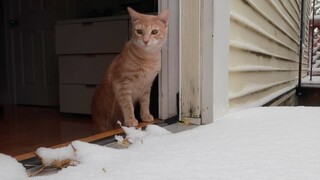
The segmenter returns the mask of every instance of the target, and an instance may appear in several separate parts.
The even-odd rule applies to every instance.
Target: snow
[[[74,162],[71,164],[75,164],[76,163],[76,159],[74,150],[70,144],[69,146],[60,148],[56,148],[54,149],[41,147],[36,150],[36,154],[41,158],[43,165],[48,166],[50,166],[57,161],[70,160]]]
[[[172,133],[167,130],[156,125],[149,125],[146,127],[146,131],[149,136],[155,136],[168,135]]]
[[[143,138],[147,135],[147,132],[141,130],[141,128],[137,129],[133,127],[128,127],[122,126],[120,121],[118,121],[118,123],[125,133],[126,135],[126,139],[131,143],[141,142]],[[122,139],[117,136],[114,137],[119,141],[119,140]]]
[[[15,180],[26,179],[27,177],[25,170],[26,169],[13,158],[9,156],[2,154],[0,154],[0,179],[3,180]]]
[[[119,144],[125,147],[130,146],[128,145],[136,143],[138,142],[143,143],[143,141],[144,137],[148,136],[150,137],[155,136],[159,136],[168,134],[172,134],[170,132],[165,129],[160,127],[156,125],[149,125],[147,126],[145,131],[141,131],[143,130],[140,128],[136,129],[135,127],[126,127],[121,125],[121,122],[118,121],[118,123],[123,130],[124,130],[126,138],[120,135],[115,135],[114,137],[115,139],[118,143]]]
[[[318,59],[317,61],[316,59],[315,64],[313,64],[313,68],[318,69],[319,71],[320,62]],[[319,56],[316,58],[320,57],[320,53],[319,52],[317,56]]]
[[[53,175],[28,178],[21,175],[19,179],[38,180],[92,180],[103,180],[107,179],[118,180],[131,180],[198,179],[248,180],[252,179],[267,180],[281,180],[285,179],[296,180],[313,180],[320,179],[320,123],[319,119],[320,113],[320,108],[314,107],[261,107],[239,111],[228,115],[217,120],[211,124],[198,127],[188,131],[172,134],[156,126],[149,126],[142,139],[143,143],[137,142],[125,149],[115,149],[77,141],[71,143],[76,150],[76,155],[79,165],[66,168]],[[0,169],[0,177],[11,170],[17,173],[2,179],[17,179],[16,174],[23,174],[23,170],[18,163],[9,158],[10,163],[3,164],[8,170]],[[1,155],[0,163],[9,160],[7,156]],[[132,131],[132,136],[141,132]]]
[[[316,84],[320,84],[320,76],[314,76],[312,77],[312,81],[310,81],[310,76],[304,76],[306,77],[302,78],[301,83]]]
[[[312,76],[312,80],[310,82],[310,77],[309,75],[304,77],[303,77],[301,81],[301,85],[304,87],[320,87],[320,76]]]
[[[170,132],[165,129],[160,127],[156,125],[149,125],[147,126],[145,131],[141,131],[143,130],[141,128],[137,129],[134,127],[128,127],[122,126],[120,121],[117,122],[124,131],[126,135],[126,136],[124,139],[122,136],[116,135],[115,138],[121,145],[125,139],[129,141],[129,142],[133,144],[137,142],[142,142],[143,138],[146,136],[158,136],[167,134],[171,134]]]

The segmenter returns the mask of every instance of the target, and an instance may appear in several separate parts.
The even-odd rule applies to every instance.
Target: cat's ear
[[[134,22],[141,18],[141,14],[132,9],[133,8],[127,7],[127,9],[131,17],[131,21]]]
[[[166,26],[168,26],[169,20],[170,12],[167,8],[166,10],[163,10],[163,11],[159,13],[158,17],[161,21],[165,23]]]

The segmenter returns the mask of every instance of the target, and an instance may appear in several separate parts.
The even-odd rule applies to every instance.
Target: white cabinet
[[[108,66],[111,62],[120,52],[125,43],[128,41],[129,35],[129,21],[127,17],[106,17],[108,18],[85,19],[81,20],[65,21],[58,22],[56,26],[56,52],[58,56],[59,62],[60,109],[61,112],[73,113],[90,114],[90,107],[92,96],[96,87],[101,81]]]

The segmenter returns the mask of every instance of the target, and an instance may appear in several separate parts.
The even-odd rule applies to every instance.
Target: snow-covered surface
[[[316,55],[313,56],[313,60],[317,60],[320,56],[320,51],[319,53],[317,50]],[[317,67],[316,65],[315,67]],[[319,38],[320,40],[320,37]]]
[[[320,48],[320,43],[317,42],[315,47],[313,49],[313,53],[316,53]]]
[[[313,68],[315,68],[319,70],[320,62],[320,60],[316,60],[314,66],[313,64]],[[320,58],[320,51],[318,54]]]
[[[131,143],[141,142],[143,138],[147,135],[147,132],[146,131],[142,131],[141,129],[142,128],[136,129],[133,127],[126,127],[121,125],[120,121],[118,121],[118,123],[121,127],[125,133],[126,135],[127,140]],[[119,141],[123,140],[125,138],[120,138],[119,136],[115,136],[115,139]]]
[[[285,179],[296,180],[315,180],[320,179],[320,108],[302,107],[265,107],[249,109],[230,114],[215,121],[214,123],[175,134],[168,133],[157,126],[152,126],[148,133],[143,137],[143,143],[135,143],[127,149],[114,149],[77,141],[72,143],[76,150],[77,160],[81,163],[74,167],[69,167],[53,175],[29,178],[39,180],[103,180],[107,179],[118,180],[144,180],[185,179],[196,180],[200,179],[247,180],[281,180]],[[16,161],[8,159],[13,163],[7,163],[8,157],[1,155],[0,160],[0,166],[6,169],[0,168],[0,176],[12,170],[16,173],[4,179],[28,179],[21,175],[24,171]]]
[[[56,161],[70,160],[70,161],[74,162],[71,164],[76,163],[76,159],[74,150],[72,146],[70,145],[66,147],[56,148],[54,149],[41,147],[36,150],[36,154],[41,158],[43,165],[48,166],[50,166]]]
[[[24,167],[20,164],[13,158],[9,156],[2,154],[0,154],[0,179],[3,180],[14,180],[27,179],[27,174],[25,171]]]
[[[316,83],[316,84],[320,83],[320,76],[313,76],[311,82],[310,80],[310,76],[305,76],[304,79],[303,77],[301,82],[304,83],[314,83],[312,84]]]
[[[302,78],[301,83],[303,87],[320,87],[320,76],[312,76],[312,80],[310,80],[310,76],[304,76],[306,77]]]
[[[155,125],[149,125],[147,126],[145,131],[144,132],[141,128],[137,129],[133,127],[128,127],[122,126],[120,121],[118,121],[118,123],[121,127],[125,133],[125,138],[116,134],[115,139],[119,142],[125,141],[123,140],[126,139],[131,143],[134,144],[132,143],[142,142],[145,136],[157,136],[166,134],[170,134],[170,132],[163,128],[159,128],[159,126]]]

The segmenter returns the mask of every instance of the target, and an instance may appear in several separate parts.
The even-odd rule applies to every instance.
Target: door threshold
[[[79,139],[77,139],[77,140],[85,142],[97,144],[102,145],[104,145],[115,141],[114,136],[116,135],[123,134],[124,132],[122,128],[118,128],[118,129],[113,130],[100,133],[87,137]],[[15,159],[23,164],[35,164],[40,163],[38,159],[36,158],[35,151],[34,151],[32,152],[31,152],[15,156],[14,157]],[[152,124],[162,124],[163,121],[158,119],[157,119],[154,121],[149,123],[143,122],[139,123],[138,128],[145,128],[147,125]],[[49,147],[50,148],[59,148],[68,146],[71,142],[72,141],[68,142],[67,142]]]
[[[115,130],[114,130],[97,134],[92,136],[80,139],[79,138],[80,141],[92,143],[107,147],[113,148],[116,149],[123,149],[124,147],[119,145],[116,141],[114,137],[115,135],[119,135],[124,134],[124,131],[120,128]],[[158,119],[153,122],[149,123],[144,123],[146,122],[139,123],[138,127],[145,128],[147,125],[154,124],[158,125],[164,128],[170,132],[174,134],[193,129],[199,125],[185,124],[177,121],[177,118],[175,118],[170,120],[170,119],[163,121]],[[24,154],[14,157],[24,165],[27,170],[28,175],[29,174],[33,174],[41,169],[42,165],[39,159],[37,158],[36,157],[34,152]],[[37,175],[48,175],[56,173],[60,170],[58,169],[53,168],[40,173],[40,174]],[[70,144],[72,142],[68,142],[66,143],[61,144],[54,146],[50,148],[55,148],[64,147]]]
[[[96,134],[88,137],[82,138],[77,140],[81,141],[95,144],[108,147],[117,148],[116,141],[114,137],[115,135],[119,135],[124,134],[124,132],[122,128],[118,128],[118,129],[113,130]],[[157,119],[154,121],[149,123],[143,122],[139,123],[138,128],[145,128],[147,125],[154,124],[158,125],[166,129],[170,132],[173,133],[177,133],[188,130],[189,130],[199,126],[198,125],[184,124],[178,121],[178,117],[176,115],[175,117],[165,120],[165,121]],[[28,169],[32,171],[38,167],[36,166],[41,166],[41,164],[40,160],[36,157],[35,152],[35,151],[31,152],[15,156],[13,157],[22,164]],[[69,141],[71,142],[68,142],[49,147],[51,148],[59,148],[68,146],[73,141]]]

